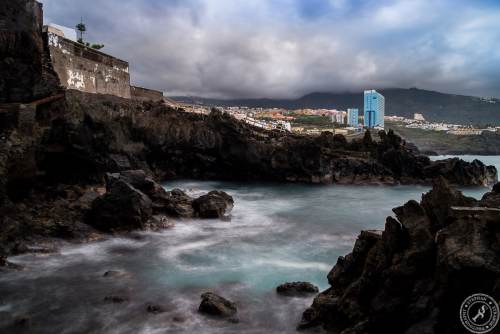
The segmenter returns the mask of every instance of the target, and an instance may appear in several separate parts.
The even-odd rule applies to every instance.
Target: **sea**
[[[229,220],[178,220],[174,227],[160,232],[140,232],[86,244],[66,244],[55,254],[28,254],[8,258],[11,262],[24,266],[24,270],[0,273],[0,333],[35,333],[294,333],[302,313],[311,303],[313,297],[299,298],[277,296],[275,287],[283,282],[308,281],[323,289],[328,288],[327,275],[339,257],[348,254],[362,229],[383,229],[386,217],[393,215],[392,209],[412,199],[419,200],[429,186],[367,186],[249,183],[184,180],[164,183],[166,189],[180,188],[195,196],[214,189],[224,190],[234,197],[235,203]],[[198,314],[200,295],[208,290],[236,302],[239,322],[214,319]],[[500,169],[500,156],[460,156],[466,160],[479,159]],[[490,189],[479,187],[462,189],[467,195],[479,198]],[[104,300],[105,296],[119,296],[127,299],[121,303],[111,303]],[[156,314],[147,312],[147,305],[160,305],[164,312]],[[122,272],[120,277],[103,276],[109,270]]]

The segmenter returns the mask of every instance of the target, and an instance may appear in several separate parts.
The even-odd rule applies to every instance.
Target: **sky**
[[[500,98],[500,0],[141,0],[40,0],[44,5],[45,22],[74,27],[82,16],[87,28],[86,38],[89,42],[106,44],[103,51],[130,62],[132,84],[165,91],[169,95],[183,95],[222,98],[294,98],[313,92],[353,92],[374,88],[417,88],[460,94]]]

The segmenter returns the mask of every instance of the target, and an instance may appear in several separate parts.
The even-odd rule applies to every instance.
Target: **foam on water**
[[[213,189],[223,189],[234,197],[235,205],[230,222],[217,220],[184,220],[176,223],[175,227],[165,231],[136,233],[130,237],[121,237],[84,245],[70,245],[63,247],[59,253],[48,255],[25,255],[9,258],[12,262],[24,265],[26,270],[0,274],[0,332],[12,332],[14,319],[18,317],[30,316],[32,325],[25,333],[79,333],[83,332],[104,333],[293,333],[303,311],[311,302],[313,298],[284,298],[276,295],[275,286],[287,281],[310,281],[323,289],[328,286],[326,276],[338,257],[350,252],[360,229],[383,229],[386,216],[392,215],[391,209],[410,199],[418,199],[429,187],[417,186],[321,186],[294,184],[243,184],[220,182],[179,181],[165,184],[166,189],[178,187],[197,195]],[[205,318],[197,313],[201,293],[208,290],[214,291],[238,303],[240,323],[236,324]],[[167,312],[156,315],[146,313],[146,305],[152,302],[162,305]],[[102,300],[107,295],[127,296],[129,301],[122,304],[109,304]],[[107,270],[118,270],[128,274],[120,278],[102,277]],[[478,188],[465,190],[480,197],[487,189]]]

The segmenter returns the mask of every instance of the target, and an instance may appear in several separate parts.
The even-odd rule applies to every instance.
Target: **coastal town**
[[[325,131],[350,137],[362,135],[365,129],[372,128],[380,130],[390,128],[398,128],[417,129],[425,131],[433,131],[456,136],[477,136],[487,133],[500,134],[500,126],[477,127],[471,124],[457,124],[441,122],[434,122],[426,119],[422,113],[415,113],[413,119],[394,115],[385,115],[385,107],[373,108],[365,97],[365,104],[361,114],[357,108],[348,108],[347,110],[306,108],[302,109],[266,108],[254,108],[243,106],[213,106],[189,104],[181,105],[186,111],[201,114],[209,114],[214,107],[240,120],[257,127],[272,130],[312,135],[318,135]],[[374,122],[369,119],[374,112],[380,117],[378,121]],[[383,98],[380,94],[373,90],[365,91],[365,95],[374,92]]]
[[[282,132],[309,135],[320,135],[323,131],[343,135],[348,139],[361,137],[366,129],[382,130],[390,128],[395,129],[403,128],[437,132],[457,136],[479,136],[486,132],[500,134],[500,127],[491,127],[479,128],[470,124],[452,124],[427,120],[423,112],[415,113],[413,118],[407,118],[396,115],[386,115],[386,98],[379,92],[373,89],[364,91],[362,111],[354,107],[345,110],[320,108],[320,109],[309,108],[295,109],[236,106],[210,105],[199,103],[183,103],[167,97],[164,91],[135,86],[131,84],[128,62],[114,57],[94,48],[84,45],[74,29],[51,23],[43,27],[48,39],[52,65],[66,88],[91,93],[109,94],[141,101],[160,101],[169,106],[192,113],[201,114],[209,114],[214,107],[241,121],[258,128]],[[494,99],[483,99],[487,103],[497,103]],[[330,104],[336,105],[333,99]]]

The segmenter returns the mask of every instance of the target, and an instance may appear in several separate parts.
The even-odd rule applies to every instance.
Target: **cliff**
[[[317,296],[309,309],[305,311],[299,329],[320,326],[332,333],[458,333],[464,330],[459,319],[460,304],[469,296],[478,293],[488,294],[496,300],[500,299],[500,183],[479,202],[451,188],[443,179],[438,179],[432,190],[422,196],[421,202],[411,201],[393,210],[397,219],[388,216],[384,231],[362,231],[355,244],[352,253],[338,259],[337,263],[327,276],[331,287]]]
[[[48,96],[58,88],[59,84],[57,76],[51,67],[47,45],[43,38],[42,31],[43,12],[41,4],[33,0],[5,0],[0,3],[0,103],[19,102],[28,102]]]
[[[54,108],[62,113],[52,120],[51,126],[46,130],[38,148],[39,165],[48,178],[58,181],[98,180],[104,173],[133,168],[151,171],[160,179],[169,178],[186,178],[283,181],[317,183],[369,183],[384,184],[407,183],[429,183],[438,176],[444,176],[451,184],[464,185],[487,185],[496,181],[496,171],[494,167],[485,166],[479,161],[468,163],[457,159],[435,162],[430,161],[428,157],[416,153],[392,132],[380,132],[380,141],[373,141],[369,134],[362,140],[348,143],[343,136],[335,136],[325,133],[319,137],[311,137],[267,131],[252,127],[216,110],[208,116],[191,114],[169,108],[160,103],[132,101],[109,96],[86,94],[68,90],[65,102]]]

